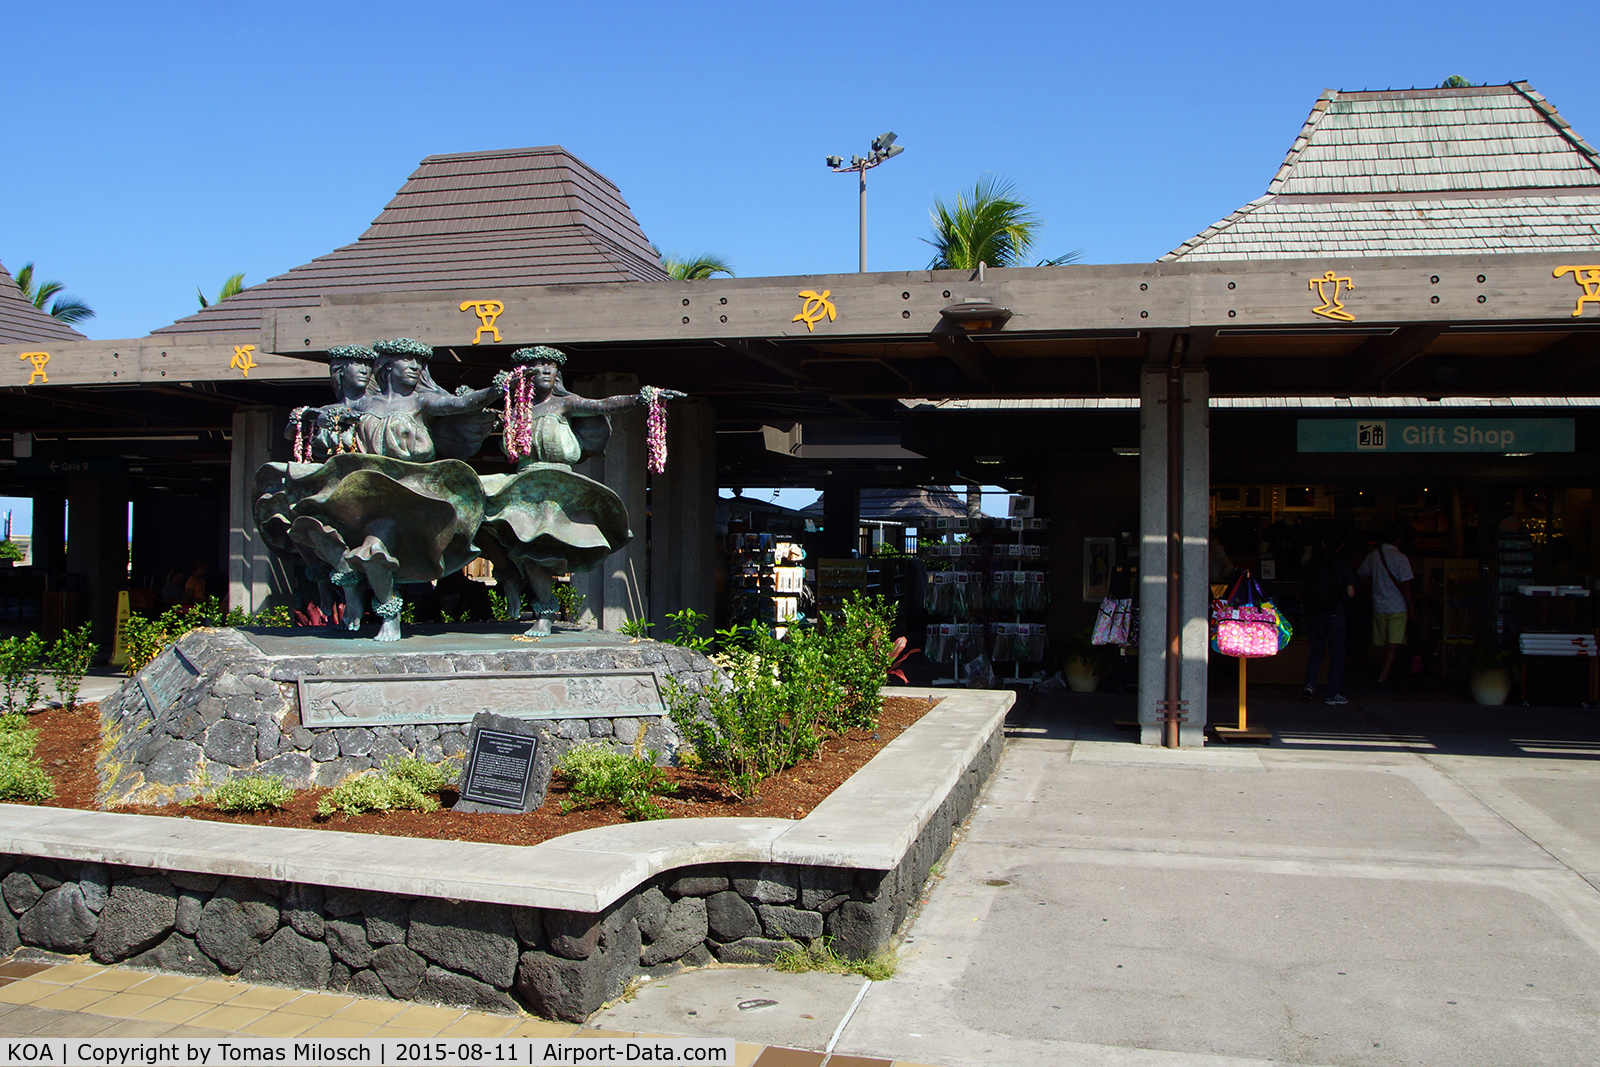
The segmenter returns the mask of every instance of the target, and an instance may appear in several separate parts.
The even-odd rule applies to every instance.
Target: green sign
[[[1374,419],[1298,420],[1297,451],[1307,452],[1401,453],[1405,452],[1492,453],[1574,452],[1574,419],[1475,418],[1471,419],[1409,415]]]

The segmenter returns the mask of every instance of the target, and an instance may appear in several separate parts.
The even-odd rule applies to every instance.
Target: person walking
[[[1392,525],[1383,532],[1381,543],[1363,560],[1357,571],[1358,577],[1371,586],[1373,609],[1372,627],[1373,643],[1384,648],[1383,662],[1377,679],[1379,686],[1387,685],[1398,648],[1406,643],[1407,618],[1414,613],[1411,585],[1414,575],[1407,556],[1398,546],[1403,527]]]
[[[1306,699],[1314,699],[1324,651],[1328,655],[1328,678],[1324,704],[1341,705],[1349,702],[1342,693],[1345,664],[1346,607],[1355,594],[1355,573],[1349,561],[1342,556],[1343,541],[1326,533],[1318,533],[1314,543],[1312,556],[1303,570],[1304,608],[1309,647],[1303,692]]]

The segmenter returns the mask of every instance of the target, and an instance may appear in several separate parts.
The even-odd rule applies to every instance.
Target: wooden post
[[[1238,659],[1238,729],[1242,734],[1248,730],[1246,690],[1247,692],[1247,659],[1241,655]]]

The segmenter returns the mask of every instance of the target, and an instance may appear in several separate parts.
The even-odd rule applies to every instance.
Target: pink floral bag
[[[1259,588],[1246,570],[1241,574],[1226,598],[1212,602],[1212,646],[1218,653],[1239,658],[1262,658],[1275,655],[1286,640],[1280,641],[1280,617],[1276,607],[1261,597]]]

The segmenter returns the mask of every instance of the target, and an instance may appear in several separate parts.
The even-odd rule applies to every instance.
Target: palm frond
[[[245,272],[240,272],[230,276],[226,279],[218,297],[218,303],[242,292],[245,287],[243,283]]]
[[[32,279],[34,271],[34,263],[30,261],[15,273],[14,280],[22,294],[23,298],[31,302],[33,297],[32,290]]]
[[[210,302],[207,300],[199,286],[197,284],[196,292],[199,305],[202,310],[210,306]]]
[[[986,174],[976,182],[970,194],[958,193],[952,205],[937,197],[930,215],[935,237],[926,240],[936,251],[928,269],[975,269],[979,262],[998,268],[1020,265],[1033,246],[1042,223],[1017,191],[1013,181]]]
[[[64,297],[55,301],[51,306],[48,313],[54,318],[65,323],[71,324],[84,321],[95,316],[96,312],[82,300],[71,297]]]
[[[673,280],[701,280],[710,278],[718,274],[725,274],[734,278],[735,273],[726,259],[706,252],[691,259],[681,259],[668,255],[662,257],[663,268]]]
[[[1083,257],[1084,253],[1082,249],[1078,249],[1053,258],[1043,259],[1036,266],[1062,266],[1080,261]]]

